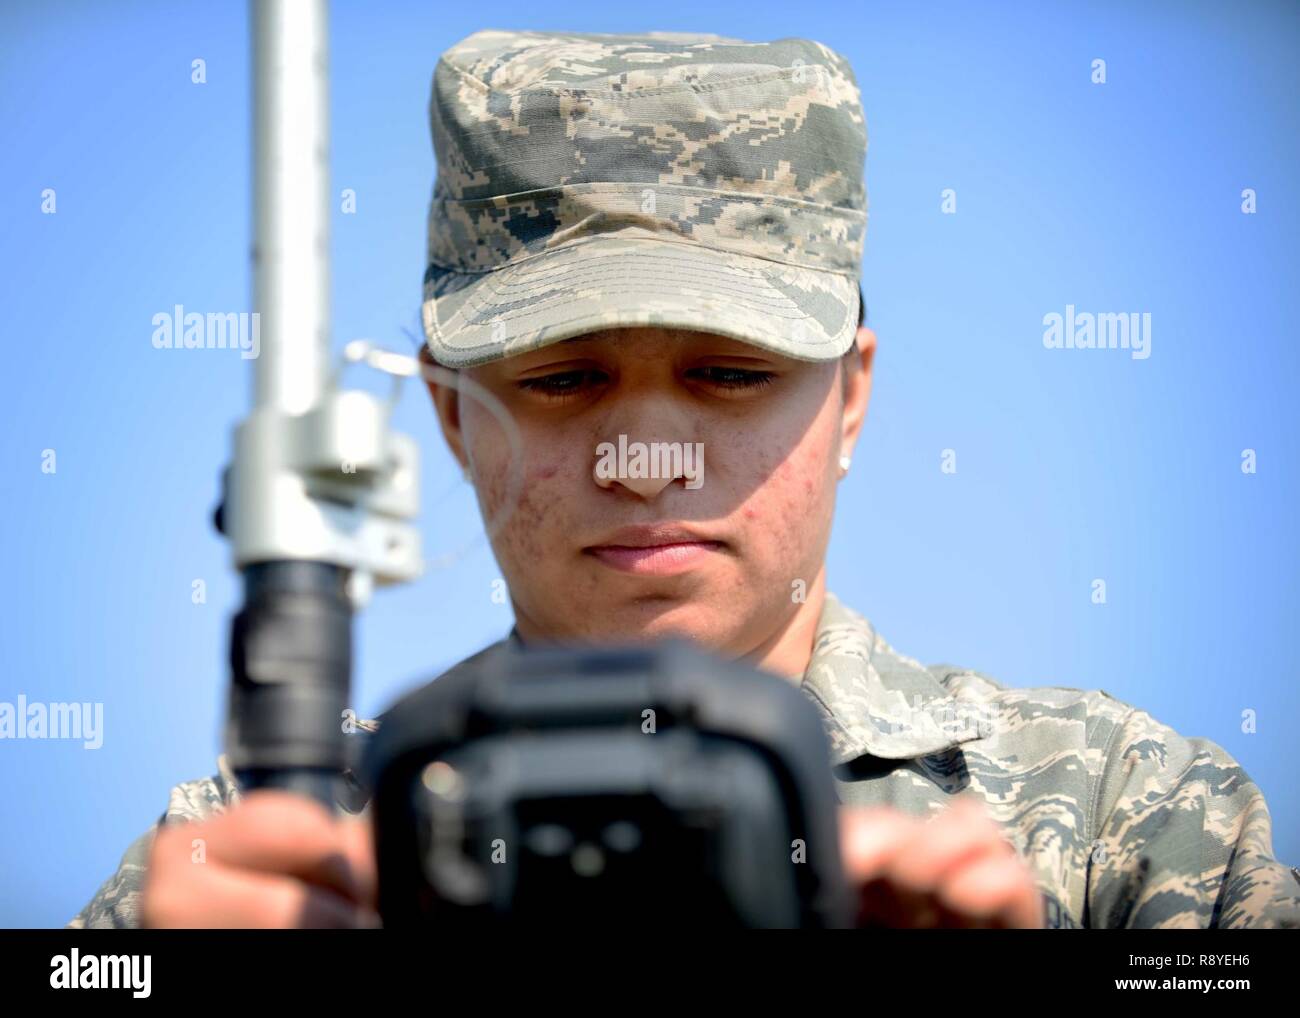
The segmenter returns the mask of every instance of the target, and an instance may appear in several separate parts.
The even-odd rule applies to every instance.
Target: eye
[[[599,370],[580,369],[520,380],[516,383],[520,389],[531,392],[536,392],[549,399],[561,399],[581,393],[589,381],[593,384],[608,380],[606,375]]]
[[[712,366],[693,370],[687,373],[698,377],[703,376],[703,380],[720,388],[733,390],[756,389],[772,384],[775,377],[773,372],[752,370],[721,366]]]

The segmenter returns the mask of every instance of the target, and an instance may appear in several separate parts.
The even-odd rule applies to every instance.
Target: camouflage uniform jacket
[[[1300,871],[1274,859],[1270,813],[1260,790],[1231,756],[1209,739],[1181,736],[1145,712],[1101,691],[1056,687],[1008,688],[977,672],[941,665],[925,666],[894,651],[865,619],[828,593],[802,687],[825,720],[838,794],[845,804],[890,804],[915,816],[933,815],[959,796],[980,800],[1033,872],[1044,897],[1047,927],[1300,927]],[[176,785],[164,816],[128,847],[117,871],[70,924],[71,928],[138,926],[140,889],[156,825],[213,817],[240,799],[235,779],[222,755],[215,776]],[[348,772],[348,802],[340,801],[339,812],[366,814],[365,794]],[[514,632],[469,660],[518,640]],[[377,721],[358,722],[360,736],[377,729]]]

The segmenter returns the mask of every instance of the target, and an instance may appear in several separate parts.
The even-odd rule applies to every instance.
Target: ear
[[[435,380],[434,372],[428,372],[421,374],[428,388],[436,410],[444,438],[451,452],[463,469],[468,465],[459,411],[459,392],[456,387],[444,381]],[[420,349],[419,359],[422,364],[437,366],[426,347]],[[449,372],[453,370],[439,366],[441,371]]]
[[[840,366],[843,373],[842,390],[844,394],[840,442],[840,455],[851,457],[866,416],[871,390],[873,360],[876,347],[876,336],[873,330],[865,326],[859,326],[856,337],[858,355],[851,354],[841,359]]]

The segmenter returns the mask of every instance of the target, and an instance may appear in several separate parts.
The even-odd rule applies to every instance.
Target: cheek
[[[822,543],[833,510],[835,477],[831,461],[835,446],[834,422],[818,416],[794,443],[769,443],[765,454],[759,442],[741,462],[747,463],[745,482],[751,492],[741,512],[746,530],[763,535],[756,547],[770,549],[769,557],[785,560],[801,556],[798,549],[814,549]]]
[[[829,500],[827,461],[824,449],[819,445],[802,445],[791,451],[788,457],[774,467],[763,485],[755,490],[755,499],[760,504],[748,506],[750,518],[763,518],[773,530],[794,534],[815,529],[828,510]]]
[[[569,468],[557,455],[557,442],[531,446],[524,435],[522,458],[512,462],[511,445],[497,427],[479,433],[471,444],[476,491],[482,517],[498,557],[510,561],[535,562],[542,559],[547,549],[559,547],[553,535],[563,527],[564,493]]]

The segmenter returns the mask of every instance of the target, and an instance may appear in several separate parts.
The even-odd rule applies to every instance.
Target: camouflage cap
[[[433,359],[448,367],[467,367],[530,351],[584,333],[622,326],[651,325],[724,334],[802,360],[831,360],[847,351],[856,333],[860,295],[858,283],[867,216],[863,175],[867,136],[857,83],[846,59],[821,43],[794,37],[763,43],[710,35],[655,32],[633,35],[481,31],[460,41],[440,56],[433,79],[430,115],[437,169],[428,222],[428,268],[424,278],[423,325]]]

